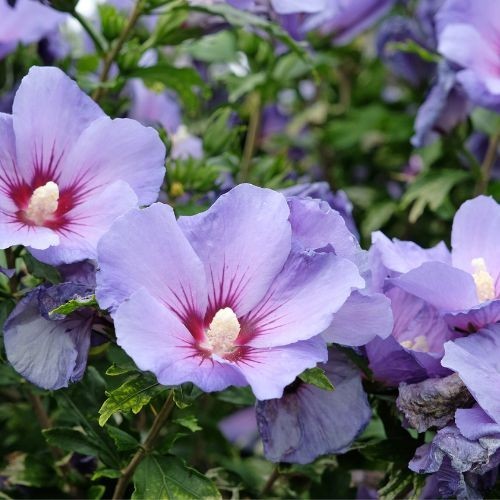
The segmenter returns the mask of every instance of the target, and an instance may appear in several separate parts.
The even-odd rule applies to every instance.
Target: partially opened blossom
[[[118,342],[142,370],[152,371],[163,385],[174,385],[189,381],[206,391],[222,390],[230,385],[242,386],[250,385],[258,399],[277,398],[301,371],[327,359],[326,345],[319,335],[331,322],[334,314],[344,303],[353,289],[363,287],[364,283],[356,266],[349,260],[329,252],[321,253],[303,248],[293,237],[289,206],[284,196],[273,191],[243,184],[222,196],[205,213],[176,220],[170,207],[156,203],[145,210],[133,210],[116,221],[98,245],[99,265],[97,296],[101,307],[112,309]]]
[[[110,119],[73,81],[57,68],[33,67],[23,80],[15,97],[12,115],[0,114],[0,249],[15,245],[26,245],[38,259],[51,264],[69,263],[96,257],[96,243],[115,218],[133,207],[156,201],[164,175],[165,148],[156,131],[129,119]]]
[[[14,369],[30,382],[45,389],[59,389],[82,378],[87,364],[87,356],[90,345],[92,326],[94,315],[90,310],[80,310],[67,316],[50,314],[52,310],[72,299],[77,298],[81,300],[93,294],[94,288],[87,285],[76,283],[65,283],[58,285],[37,287],[26,295],[17,305],[4,324],[4,341],[7,358]]]
[[[356,438],[365,428],[371,418],[371,409],[363,389],[359,370],[341,353],[331,348],[328,363],[322,366],[327,376],[335,387],[334,391],[327,391],[306,383],[299,381],[287,388],[282,398],[257,402],[257,422],[264,446],[265,457],[274,462],[309,463],[321,455],[346,452]]]
[[[8,1],[4,0],[0,2],[0,59],[15,49],[19,43],[28,44],[37,42],[54,31],[65,19],[65,15],[39,3],[31,0],[17,0],[13,6],[9,5]]]
[[[461,67],[456,76],[473,103],[500,111],[500,61],[498,57],[498,48],[500,41],[500,3],[495,0],[476,0],[472,2],[467,0],[447,0],[440,10],[437,17],[438,31],[438,51],[448,59]]]

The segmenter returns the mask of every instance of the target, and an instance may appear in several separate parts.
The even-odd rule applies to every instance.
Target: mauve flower
[[[258,399],[280,398],[285,386],[304,370],[326,360],[326,345],[319,335],[331,322],[333,314],[343,305],[353,288],[364,287],[364,282],[353,262],[329,252],[322,253],[306,249],[293,237],[289,206],[284,196],[273,191],[243,184],[223,195],[204,213],[176,220],[170,207],[156,203],[145,210],[133,210],[116,221],[98,245],[99,265],[97,295],[101,308],[112,308],[118,342],[142,370],[152,371],[163,385],[175,385],[189,381],[206,391],[222,390],[230,385],[242,386],[250,385]]]
[[[274,462],[309,463],[313,461],[319,456],[333,453],[338,454],[348,451],[352,443],[362,432],[371,418],[371,409],[363,389],[359,370],[348,359],[346,355],[331,348],[328,363],[322,366],[327,376],[334,386],[336,390],[326,391],[299,380],[287,388],[281,398],[257,402],[257,422],[264,446],[264,452],[267,459]]]
[[[4,341],[7,358],[14,369],[30,382],[45,389],[53,390],[68,386],[69,383],[80,380],[84,374],[90,342],[92,325],[94,317],[93,312],[83,309],[66,316],[49,314],[52,310],[74,298],[83,299],[93,294],[94,288],[87,285],[74,283],[64,283],[59,285],[38,287],[31,291],[17,304],[4,325]]]
[[[0,59],[7,55],[15,49],[18,43],[29,44],[37,42],[55,30],[59,24],[65,20],[65,15],[35,1],[29,0],[16,0],[15,5],[11,7],[6,0],[0,1]]]
[[[305,32],[318,29],[323,34],[333,35],[335,43],[340,44],[344,44],[348,43],[357,35],[374,24],[384,15],[388,12],[395,2],[395,0],[328,0],[326,6],[316,13],[311,15],[304,23],[303,28]]]
[[[500,111],[500,59],[498,55],[498,48],[500,44],[500,3],[495,0],[447,0],[437,14],[438,34],[438,50],[444,56],[461,67],[457,74],[457,79],[462,85],[471,101],[478,105],[490,108],[496,111]]]
[[[164,175],[165,148],[156,131],[129,119],[111,119],[58,68],[33,67],[23,80],[15,97],[12,116],[0,113],[0,247],[4,248],[14,245],[26,245],[39,260],[55,265],[96,257],[96,243],[115,218],[134,207],[156,201]]]

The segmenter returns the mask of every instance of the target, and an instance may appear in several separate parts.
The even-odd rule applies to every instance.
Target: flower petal
[[[193,337],[175,314],[148,293],[146,289],[142,288],[121,304],[113,315],[118,343],[132,358],[141,370],[153,372],[162,385],[176,385],[186,382],[192,382],[206,392],[222,390],[231,385],[243,386],[248,384],[236,368],[226,363],[220,363],[202,355],[195,345]]]
[[[267,459],[275,462],[310,463],[320,455],[346,452],[356,437],[363,431],[371,417],[371,409],[362,386],[360,373],[344,354],[331,350],[328,364],[324,366],[326,374],[335,387],[334,391],[329,392],[301,382],[298,388],[286,391],[282,398],[257,402],[257,421],[264,445],[264,452]]]
[[[83,318],[72,316],[67,319],[56,321],[45,319],[41,314],[39,304],[41,296],[46,292],[41,288],[36,288],[20,301],[5,323],[4,332],[4,339],[7,358],[17,372],[31,382],[45,389],[53,390],[68,386],[69,383],[78,380],[83,376],[90,342],[90,336],[92,321],[88,316]]]
[[[243,328],[246,333],[240,340],[253,347],[270,347],[289,344],[301,340],[306,340],[324,331],[330,324],[334,315],[346,301],[354,288],[362,288],[364,284],[357,267],[350,260],[338,258],[333,253],[319,253],[308,251],[293,251],[282,271],[275,279],[268,292],[262,300],[242,321]]]
[[[155,297],[180,315],[184,313],[204,319],[207,303],[207,295],[206,280],[203,265],[178,226],[172,208],[158,202],[143,210],[133,210],[117,220],[98,243],[98,260],[100,267],[97,277],[97,288],[96,293],[100,306],[105,309],[116,306],[141,287],[145,288]]]
[[[87,259],[97,259],[97,244],[102,235],[107,231],[116,218],[137,206],[137,197],[128,184],[123,181],[118,181],[113,183],[76,207],[67,214],[69,223],[59,230],[58,234],[60,239],[59,244],[46,249],[41,249],[30,248],[30,252],[40,261],[53,265],[71,263]]]
[[[60,182],[63,187],[75,185],[80,186],[87,192],[91,192],[117,180],[122,180],[128,183],[137,195],[140,205],[146,205],[155,202],[165,174],[165,147],[158,134],[153,128],[144,126],[134,120],[126,119],[111,119],[105,116],[92,122],[78,139],[75,145],[64,161]]]
[[[219,198],[210,209],[198,215],[179,218],[179,225],[205,266],[206,275],[211,282],[209,293],[209,302],[212,309],[231,307],[239,317],[244,315],[261,300],[282,268],[290,252],[291,246],[291,229],[288,221],[289,210],[284,196],[271,190],[259,188],[248,184],[241,184]]]
[[[27,76],[24,77],[16,94],[13,107],[14,130],[15,130],[18,167],[24,179],[30,183],[36,173],[41,173],[55,182],[60,174],[61,162],[65,159],[83,131],[90,123],[104,114],[96,103],[79,88],[75,82],[59,69],[54,67],[32,67]]]
[[[475,285],[473,280],[472,275],[443,263],[437,262],[425,262],[419,267],[391,280],[391,283],[407,292],[420,298],[437,308],[438,310],[447,312],[467,309],[476,306],[478,302]]]
[[[456,371],[479,405],[495,422],[500,423],[500,393],[497,389],[500,385],[500,366],[498,362],[500,350],[500,325],[493,325],[470,336],[445,343],[445,355],[442,360],[442,365]]]
[[[353,346],[359,346],[363,345],[377,337],[386,338],[391,334],[393,325],[393,319],[390,300],[382,294],[378,293],[368,295],[358,291],[354,291],[334,316],[331,324],[322,334],[323,338],[328,342],[333,342],[344,345]]]
[[[257,348],[251,350],[244,358],[236,362],[236,366],[250,385],[257,399],[262,400],[282,397],[284,388],[293,382],[297,376],[306,369],[314,367],[319,362],[326,362],[328,355],[326,345],[322,338],[318,336],[306,341],[297,342],[286,346],[261,349]]]
[[[453,265],[469,273],[473,273],[472,259],[483,258],[488,271],[496,282],[500,272],[500,258],[498,252],[500,245],[500,205],[490,197],[480,196],[462,204],[454,217],[452,233],[452,253]]]

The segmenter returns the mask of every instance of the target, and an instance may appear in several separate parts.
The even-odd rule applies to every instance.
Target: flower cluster
[[[126,498],[129,480],[134,482],[134,498],[193,497],[219,498],[217,488],[241,496],[343,497],[479,498],[495,485],[500,465],[500,220],[498,158],[500,154],[500,3],[496,0],[309,0],[216,0],[212,1],[112,0],[87,13],[75,0],[0,0],[0,320],[6,364],[0,368],[0,391],[15,408],[13,421],[32,404],[54,458],[50,472],[61,484],[31,476],[39,458],[19,435],[1,444],[0,493],[50,497],[52,486],[71,496],[104,497],[110,479],[118,479],[112,498]],[[190,460],[209,471],[205,477],[183,463]],[[106,477],[102,490],[81,485]],[[187,432],[205,432],[195,447]],[[9,412],[0,404],[0,420],[10,420]],[[9,423],[9,432],[17,433],[22,424]],[[229,445],[234,463],[226,459]]]

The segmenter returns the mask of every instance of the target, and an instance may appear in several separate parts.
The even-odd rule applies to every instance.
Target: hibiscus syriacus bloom
[[[0,114],[0,249],[15,245],[26,245],[38,259],[54,265],[73,262],[96,257],[96,243],[115,218],[135,206],[149,204],[156,200],[164,175],[165,148],[156,131],[129,119],[110,119],[73,81],[57,68],[33,67],[23,80],[15,96],[12,115]]]
[[[476,104],[500,111],[500,59],[498,55],[498,49],[500,42],[500,3],[496,0],[447,0],[438,13],[437,19],[438,31],[438,51],[448,59],[461,67],[457,74],[457,79],[463,86],[470,99]]]
[[[30,44],[38,41],[53,32],[61,22],[65,19],[65,15],[41,4],[30,0],[17,0],[13,7],[5,0],[0,1],[0,59],[15,49],[18,43]]]
[[[243,184],[222,196],[204,213],[176,220],[172,208],[157,203],[144,210],[133,210],[117,220],[97,246],[100,267],[96,294],[101,308],[111,308],[118,342],[142,370],[152,371],[163,385],[174,385],[190,381],[206,391],[222,390],[230,385],[241,386],[250,385],[258,399],[277,398],[301,371],[327,360],[326,344],[319,335],[331,323],[333,315],[344,303],[353,289],[363,287],[364,281],[354,263],[331,252],[317,252],[305,248],[293,237],[289,206],[284,196],[273,191]]]

